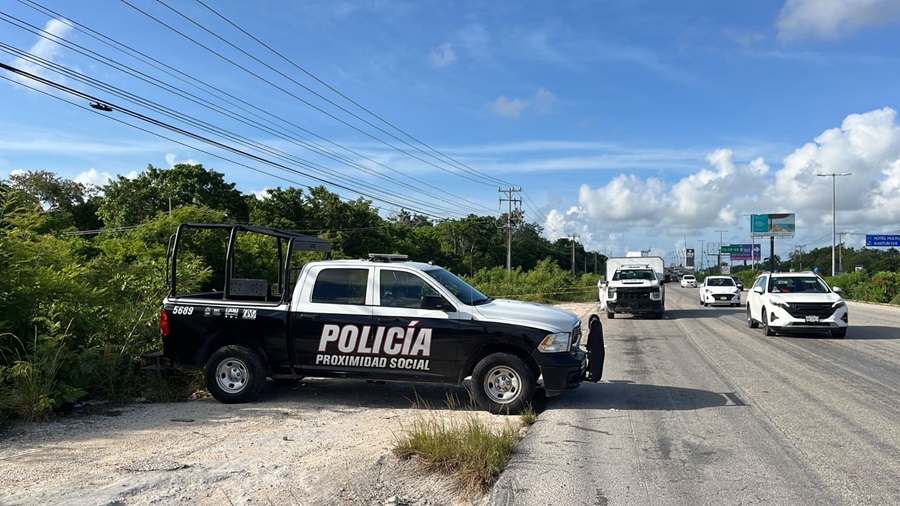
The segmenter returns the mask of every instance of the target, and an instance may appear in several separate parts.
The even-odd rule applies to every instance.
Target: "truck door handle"
[[[379,319],[379,323],[393,323],[398,321],[398,318],[392,317],[382,317],[380,318]]]
[[[301,319],[313,320],[317,320],[321,318],[319,314],[311,313],[301,313],[300,316]]]

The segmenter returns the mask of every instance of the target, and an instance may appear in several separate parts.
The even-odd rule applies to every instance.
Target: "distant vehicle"
[[[762,327],[767,336],[796,331],[810,331],[814,330],[829,331],[833,337],[844,338],[849,325],[848,308],[840,293],[840,287],[831,287],[819,276],[812,272],[795,273],[766,273],[759,276],[748,292],[747,303],[747,321],[750,328]]]
[[[729,276],[708,276],[699,287],[699,301],[702,306],[715,305],[728,305],[736,307],[741,306],[741,290],[738,289],[733,278]]]
[[[735,283],[738,288],[742,291],[743,291],[744,287],[742,280],[739,276],[731,276]]]
[[[681,277],[680,283],[683,288],[688,287],[697,288],[697,282],[695,276],[690,274],[686,274]]]

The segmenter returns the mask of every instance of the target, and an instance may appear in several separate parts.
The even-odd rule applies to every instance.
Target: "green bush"
[[[596,299],[596,289],[597,275],[586,274],[574,279],[569,272],[562,270],[551,258],[542,259],[531,271],[522,271],[520,267],[509,271],[502,267],[478,270],[473,276],[467,278],[468,282],[487,295],[497,298],[507,298],[546,303],[550,302],[591,300]]]
[[[0,383],[4,388],[5,394],[3,411],[11,412],[19,418],[29,421],[45,419],[62,406],[74,402],[85,394],[84,390],[60,380],[61,373],[67,370],[72,370],[79,361],[77,356],[66,343],[68,335],[64,333],[40,334],[36,332],[32,343],[22,342],[17,336],[10,334],[0,335],[8,344],[3,347],[2,354],[4,366],[0,367]]]

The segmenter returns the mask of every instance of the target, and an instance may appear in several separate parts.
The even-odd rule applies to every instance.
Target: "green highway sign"
[[[737,245],[724,245],[720,247],[720,253],[724,254],[739,253],[737,254],[743,253],[743,245],[739,244]]]

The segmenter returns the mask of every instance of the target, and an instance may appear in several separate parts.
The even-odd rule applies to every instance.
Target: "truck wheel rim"
[[[485,377],[484,384],[484,390],[493,402],[504,404],[512,402],[518,397],[521,387],[521,379],[517,373],[511,368],[504,366],[498,366],[491,369]]]
[[[224,391],[232,394],[237,393],[244,389],[249,378],[246,364],[242,361],[234,358],[229,358],[220,362],[216,370],[216,380],[219,387]]]

